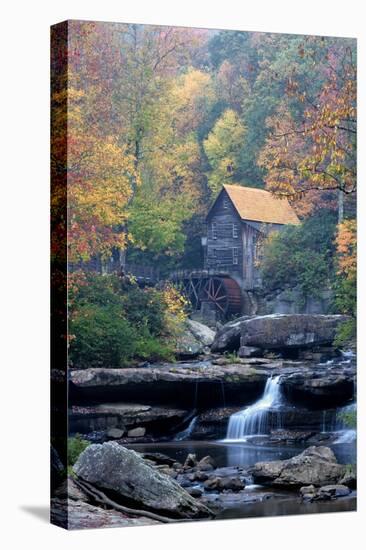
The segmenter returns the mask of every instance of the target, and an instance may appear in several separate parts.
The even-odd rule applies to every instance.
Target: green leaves
[[[179,296],[171,298],[168,304],[166,289],[158,290],[149,288],[141,289],[131,281],[122,285],[120,279],[114,275],[105,275],[85,274],[80,283],[74,284],[72,300],[69,307],[69,328],[70,338],[69,357],[72,365],[79,368],[98,367],[117,368],[126,366],[141,359],[156,360],[174,360],[174,352],[175,329],[167,315],[167,309],[176,303],[178,310],[176,317],[183,306],[179,301]]]
[[[307,295],[316,296],[323,289],[331,284],[335,276],[335,270],[333,265],[334,257],[334,246],[333,242],[336,226],[335,214],[322,211],[315,216],[307,220],[300,226],[291,226],[276,234],[271,235],[264,247],[263,254],[263,260],[261,266],[264,284],[268,289],[273,290],[281,288],[298,287]]]
[[[187,213],[184,196],[161,198],[158,196],[150,196],[146,193],[142,193],[137,196],[131,209],[129,221],[130,237],[134,246],[141,249],[161,255],[173,256],[182,252],[184,248],[185,238],[182,229],[183,223],[187,217]]]

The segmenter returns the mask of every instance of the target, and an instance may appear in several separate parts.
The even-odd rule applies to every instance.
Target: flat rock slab
[[[113,438],[120,438],[128,430],[143,426],[148,426],[160,424],[168,428],[180,423],[188,414],[188,410],[168,407],[162,407],[146,405],[118,403],[103,403],[90,406],[85,406],[73,405],[69,411],[70,427],[72,433],[88,433],[96,431],[107,431],[107,436]],[[122,435],[116,435],[118,430],[123,432]],[[113,434],[111,430],[117,430]]]
[[[161,524],[160,522],[144,517],[131,517],[111,509],[106,510],[102,508],[83,501],[67,500],[69,501],[54,499],[52,504],[53,520],[63,524],[67,523],[67,528],[72,530],[81,529],[90,529],[99,528],[118,527],[139,526]]]
[[[157,366],[146,368],[129,368],[119,369],[97,368],[70,370],[70,381],[78,388],[84,389],[102,387],[121,387],[133,384],[154,383],[159,382],[174,383],[178,382],[185,383],[225,381],[227,382],[238,381],[248,381],[248,377],[263,380],[267,377],[265,373],[258,373],[254,367],[250,364],[232,364],[216,365],[204,364],[201,368],[199,364],[175,365],[174,364]]]
[[[255,364],[246,364],[213,365],[208,362],[197,362],[192,364],[165,364],[142,368],[129,368],[119,369],[97,368],[70,370],[70,388],[71,398],[74,403],[80,402],[84,399],[99,401],[108,399],[112,400],[116,399],[136,402],[148,398],[150,402],[171,404],[172,408],[183,407],[195,408],[199,398],[199,406],[208,405],[214,406],[223,401],[222,385],[225,384],[225,391],[230,392],[226,395],[238,402],[243,403],[243,397],[250,401],[260,396],[269,373],[264,370],[258,371]],[[82,414],[82,408],[73,409],[73,414]],[[141,414],[150,415],[149,411],[142,411]]]
[[[275,360],[250,358],[233,360],[223,357],[212,361],[197,361],[189,363],[164,364],[138,368],[111,369],[105,368],[95,368],[79,370],[70,369],[70,382],[71,398],[74,403],[87,399],[96,401],[103,400],[124,399],[133,403],[102,403],[89,408],[75,404],[71,409],[71,420],[76,421],[85,418],[119,417],[121,426],[116,423],[109,423],[107,428],[124,426],[129,421],[131,427],[158,420],[176,420],[183,417],[198,404],[202,408],[217,407],[224,404],[224,392],[227,403],[245,406],[261,396],[267,379],[271,376],[281,375],[281,389],[290,403],[318,408],[330,408],[340,406],[353,398],[356,368],[354,359],[335,361],[331,364],[306,361]],[[147,397],[154,406],[135,404]],[[106,426],[95,426],[92,430],[103,430]],[[161,406],[163,402],[171,406]]]
[[[168,407],[160,407],[145,405],[137,405],[136,404],[118,403],[104,403],[91,406],[81,406],[75,405],[71,407],[70,412],[73,417],[81,417],[83,418],[97,416],[97,417],[108,416],[116,416],[125,420],[128,425],[132,418],[143,422],[148,421],[159,420],[174,417],[183,418],[187,413],[187,411],[183,409],[176,409]]]

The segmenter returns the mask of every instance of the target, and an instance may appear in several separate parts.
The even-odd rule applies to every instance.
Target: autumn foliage
[[[338,273],[348,279],[352,279],[355,277],[357,269],[357,258],[356,254],[357,246],[357,233],[356,220],[352,219],[345,220],[339,225],[336,240],[336,244],[338,263]]]
[[[69,262],[72,271],[95,260],[104,267],[111,258],[153,267],[165,275],[175,268],[202,268],[201,240],[207,212],[224,182],[266,188],[275,194],[289,198],[305,225],[285,231],[283,239],[275,236],[265,244],[267,277],[271,284],[299,285],[306,291],[333,284],[333,275],[337,277],[337,309],[344,311],[354,311],[355,293],[356,89],[356,47],[353,39],[208,30],[128,24],[70,21],[53,33],[51,106],[52,110],[52,257],[62,268],[53,272],[54,286],[62,289],[62,301],[66,295],[67,283],[62,271]],[[93,302],[84,318],[78,309],[72,310],[81,327],[83,323],[93,337],[93,315],[102,325],[111,321]],[[185,313],[171,311],[171,300],[175,307],[181,303],[171,288],[163,290],[159,298],[172,319]],[[114,304],[109,313],[127,334],[129,321]],[[70,301],[76,287],[82,290],[85,280],[78,270],[69,280]],[[144,302],[149,292],[134,296],[149,308],[154,302]],[[335,230],[334,212],[337,208],[340,226]],[[324,212],[324,233],[317,216]],[[137,352],[126,348],[126,357]]]
[[[339,50],[329,49],[320,65],[320,71],[323,76],[323,84],[315,94],[302,82],[293,75],[288,78],[285,97],[274,114],[267,121],[270,132],[259,158],[259,163],[266,171],[265,181],[268,189],[279,195],[288,197],[297,203],[300,214],[308,214],[321,202],[325,192],[335,190],[348,194],[353,193],[356,187],[356,65],[351,49],[347,47]],[[315,63],[319,61],[315,53],[309,51]],[[298,104],[296,113],[293,106],[295,100]],[[300,55],[307,55],[303,48]]]

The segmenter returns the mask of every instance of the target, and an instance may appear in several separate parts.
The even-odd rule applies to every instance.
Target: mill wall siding
[[[207,237],[206,268],[233,274],[242,280],[243,272],[243,252],[241,234],[241,227],[242,223],[240,218],[229,198],[224,196],[215,205],[209,214],[207,221]],[[233,263],[234,254],[236,259],[237,263]],[[232,233],[235,226],[236,233]]]

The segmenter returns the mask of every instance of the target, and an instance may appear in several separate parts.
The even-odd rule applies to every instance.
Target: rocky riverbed
[[[189,335],[185,338],[175,363],[144,364],[122,369],[107,368],[69,369],[69,424],[71,436],[77,434],[94,444],[86,449],[74,468],[75,479],[69,479],[69,527],[105,526],[160,523],[166,515],[167,521],[315,512],[355,509],[355,473],[356,449],[355,430],[348,427],[345,417],[356,410],[356,360],[354,352],[334,349],[332,343],[338,326],[345,318],[341,316],[273,315],[260,317],[243,317],[222,327],[216,335],[195,323],[189,327]],[[54,496],[57,502],[56,513],[65,513],[66,489],[61,487]],[[229,425],[234,417],[238,420],[239,430],[233,441],[228,439]],[[101,506],[100,496],[94,491],[103,491],[103,496],[120,506]],[[163,486],[171,496],[164,509],[163,497],[159,492]],[[126,471],[144,472],[126,481]],[[150,489],[146,487],[145,479],[151,479]],[[121,472],[121,461],[129,465]],[[111,454],[106,462],[106,448]]]
[[[331,449],[323,446],[307,448],[299,454],[286,450],[282,456],[293,455],[288,458],[239,465],[223,466],[217,453],[201,456],[206,449],[198,446],[199,453],[184,452],[184,460],[179,461],[171,448],[169,454],[158,452],[151,446],[136,452],[114,442],[101,445],[92,445],[82,453],[74,467],[72,476],[68,480],[68,523],[70,528],[84,528],[88,527],[142,525],[191,519],[206,519],[250,516],[257,507],[264,505],[264,510],[280,510],[284,513],[293,513],[302,508],[307,512],[355,509],[356,474],[354,469],[339,462]],[[55,513],[62,515],[66,510],[66,489],[60,489],[54,497]],[[253,461],[254,454],[246,458]],[[328,503],[322,509],[320,503]]]

